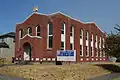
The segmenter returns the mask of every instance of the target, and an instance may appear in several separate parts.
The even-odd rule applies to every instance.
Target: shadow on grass
[[[114,64],[96,64],[96,66],[99,66],[113,73],[120,73],[120,66],[118,66]]]

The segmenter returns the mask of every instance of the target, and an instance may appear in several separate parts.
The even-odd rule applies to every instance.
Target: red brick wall
[[[77,56],[77,61],[79,62],[81,58],[83,58],[83,61],[87,62],[85,54],[86,52],[86,40],[84,36],[83,38],[83,42],[84,40],[83,45],[84,48],[83,53],[84,53],[83,57],[79,57],[81,56],[79,55],[80,49],[80,29],[83,29],[83,34],[85,37],[85,31],[88,30],[89,32],[89,38],[90,40],[91,38],[91,33],[95,34],[94,35],[93,36],[94,41],[95,42],[95,35],[96,33],[98,35],[98,39],[99,41],[99,36],[104,36],[105,39],[105,34],[102,32],[100,30],[94,23],[84,24],[86,23],[79,22],[63,15],[64,14],[56,13],[58,14],[50,15],[46,15],[34,14],[28,18],[28,19],[21,23],[16,25],[16,42],[15,47],[16,45],[15,53],[15,57],[20,54],[18,50],[19,49],[18,46],[18,34],[20,33],[18,33],[20,29],[25,29],[29,27],[33,28],[32,29],[32,36],[35,36],[36,34],[35,29],[36,29],[35,27],[39,24],[41,28],[41,37],[43,37],[39,39],[37,38],[32,38],[28,36],[22,39],[21,40],[20,44],[21,42],[20,49],[22,53],[23,51],[23,45],[25,42],[29,42],[32,47],[32,57],[35,58],[55,58],[56,56],[56,51],[59,50],[60,50],[61,46],[61,23],[64,22],[65,22],[66,26],[66,50],[69,50],[70,48],[70,27],[72,23],[74,26],[74,49],[76,50]],[[52,22],[54,27],[53,28],[53,47],[51,51],[51,49],[47,49],[47,26],[48,22]],[[88,61],[89,61],[90,63],[91,59],[91,56],[90,56]],[[89,39],[89,47],[90,47],[90,43],[91,43]],[[95,55],[93,58],[96,59]],[[99,62],[99,57],[98,60]],[[94,43],[94,45],[96,44]],[[94,61],[96,61],[95,59]],[[102,59],[101,61],[103,61]]]

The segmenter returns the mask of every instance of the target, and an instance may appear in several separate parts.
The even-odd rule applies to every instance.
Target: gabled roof
[[[11,32],[1,35],[0,34],[0,38],[10,37],[15,38],[15,32]]]
[[[48,14],[44,14],[36,12],[35,12],[30,15],[23,21],[19,23],[16,24],[22,24],[23,23],[33,15],[37,14],[38,15],[49,16],[53,16],[59,14],[60,14],[74,20],[81,23],[86,24],[94,24],[100,31],[104,33],[105,32],[101,30],[95,22],[83,22],[78,19],[72,18],[72,17],[67,15],[67,14],[62,13],[62,12],[59,11],[54,13]]]
[[[9,48],[8,44],[4,42],[1,42],[0,44],[0,48]]]

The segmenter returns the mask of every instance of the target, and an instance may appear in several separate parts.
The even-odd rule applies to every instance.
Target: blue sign
[[[74,50],[60,50],[62,51],[57,51],[57,56],[56,54],[57,58],[57,61],[76,61],[76,51]]]
[[[68,50],[64,51],[60,51],[57,55],[58,56],[74,56],[74,50]]]

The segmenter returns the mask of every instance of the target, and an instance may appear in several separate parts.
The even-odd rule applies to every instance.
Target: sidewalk
[[[7,75],[1,75],[0,73],[0,80],[24,80],[24,78],[15,77],[11,77]]]
[[[101,76],[90,78],[87,79],[89,80],[111,80],[116,78],[120,78],[120,73],[110,73],[112,74],[108,74]]]

